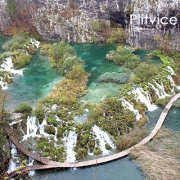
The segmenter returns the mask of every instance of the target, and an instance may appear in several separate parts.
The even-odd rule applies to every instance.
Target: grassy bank
[[[171,130],[164,128],[162,128],[154,139],[145,146],[142,146],[141,148],[134,150],[131,154],[132,159],[134,159],[145,174],[147,180],[179,180],[180,178],[180,143],[179,145],[180,139],[180,134],[178,133],[172,132]]]

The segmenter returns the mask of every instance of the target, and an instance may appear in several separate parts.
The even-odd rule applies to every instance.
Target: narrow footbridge
[[[82,167],[95,165],[111,161],[121,158],[128,155],[132,149],[137,148],[145,144],[151,140],[157,133],[158,131],[161,127],[171,107],[173,102],[180,98],[180,93],[179,93],[173,97],[166,106],[160,116],[156,125],[149,135],[138,143],[130,148],[127,149],[118,153],[108,156],[92,160],[87,160],[87,161],[71,163],[67,162],[62,163],[53,161],[48,159],[44,157],[42,157],[37,154],[31,152],[25,147],[20,143],[19,143],[10,127],[7,127],[5,128],[7,135],[10,139],[15,145],[18,149],[26,155],[31,157],[45,165],[36,165],[28,166],[22,169],[21,170],[21,171],[38,170],[42,169],[61,168],[81,167]]]

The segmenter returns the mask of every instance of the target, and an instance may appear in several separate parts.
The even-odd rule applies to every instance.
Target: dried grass
[[[162,128],[154,139],[146,145],[140,148],[133,150],[130,155],[138,164],[140,168],[144,173],[146,177],[147,180],[179,180],[180,178],[180,134],[176,133],[173,132],[165,128]]]

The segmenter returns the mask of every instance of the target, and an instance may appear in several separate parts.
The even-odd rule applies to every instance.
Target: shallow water
[[[87,72],[91,73],[91,77],[89,78],[88,89],[88,93],[81,98],[81,101],[85,103],[97,103],[103,100],[109,95],[115,96],[118,95],[119,90],[122,85],[114,83],[110,83],[98,82],[97,80],[99,76],[106,72],[123,72],[124,68],[120,66],[118,66],[111,62],[106,59],[106,54],[111,50],[115,49],[115,45],[103,44],[99,45],[91,44],[76,44],[72,46],[74,46],[76,50],[78,56],[82,58],[85,62],[85,68]]]
[[[7,102],[7,108],[9,109],[13,109],[17,107],[20,102],[28,102],[32,104],[36,103],[38,99],[46,95],[51,92],[52,89],[55,85],[62,77],[58,71],[54,69],[52,69],[50,63],[47,58],[47,57],[40,55],[40,51],[37,51],[33,56],[33,57],[29,65],[25,68],[23,76],[19,76],[15,79],[13,84],[10,85],[8,90],[7,91],[8,95]]]
[[[75,171],[73,169],[65,170],[61,170],[57,171],[53,170],[45,171],[40,171],[36,172],[36,175],[35,180],[45,180],[43,179],[50,180],[56,180],[60,179],[65,180],[111,180],[143,180],[145,179],[142,175],[140,171],[137,167],[135,163],[132,162],[129,158],[130,157],[125,157],[125,158],[101,165],[91,167],[81,168],[80,168]]]

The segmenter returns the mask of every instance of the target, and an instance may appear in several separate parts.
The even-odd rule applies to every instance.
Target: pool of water
[[[122,85],[114,83],[110,83],[98,82],[98,80],[97,80],[99,76],[106,72],[123,72],[124,68],[120,66],[118,66],[111,62],[106,59],[106,54],[111,50],[115,49],[116,47],[115,45],[105,44],[96,45],[94,44],[75,44],[72,46],[74,46],[78,56],[82,58],[85,62],[85,68],[87,72],[91,73],[91,77],[89,78],[88,89],[88,93],[81,98],[81,101],[85,103],[97,103],[103,100],[109,95],[115,96],[118,95],[119,90]]]
[[[180,108],[176,108],[172,107],[169,111],[169,112],[165,120],[163,125],[167,128],[169,128],[174,131],[179,131],[180,133]],[[149,128],[152,129],[153,129],[153,128],[158,120],[163,110],[164,109],[160,107],[154,111],[150,112],[148,112],[146,113],[149,119]]]
[[[59,179],[66,180],[112,180],[144,180],[145,178],[137,167],[135,163],[132,162],[129,158],[130,157],[126,157],[122,159],[121,159],[111,162],[101,165],[90,167],[82,168],[78,168],[75,172],[73,169],[65,170],[61,170],[57,171],[53,170],[47,171],[38,171],[36,174],[35,180],[45,180],[43,179],[50,180],[55,180]]]
[[[15,78],[14,83],[12,83],[7,91],[8,94],[7,103],[6,107],[12,110],[17,107],[20,102],[28,102],[32,104],[36,103],[38,99],[46,95],[51,92],[52,89],[55,85],[57,83],[62,79],[62,77],[59,72],[55,69],[52,69],[47,57],[41,55],[39,51],[37,51],[33,56],[31,61],[29,65],[25,68],[23,76],[19,76]]]

